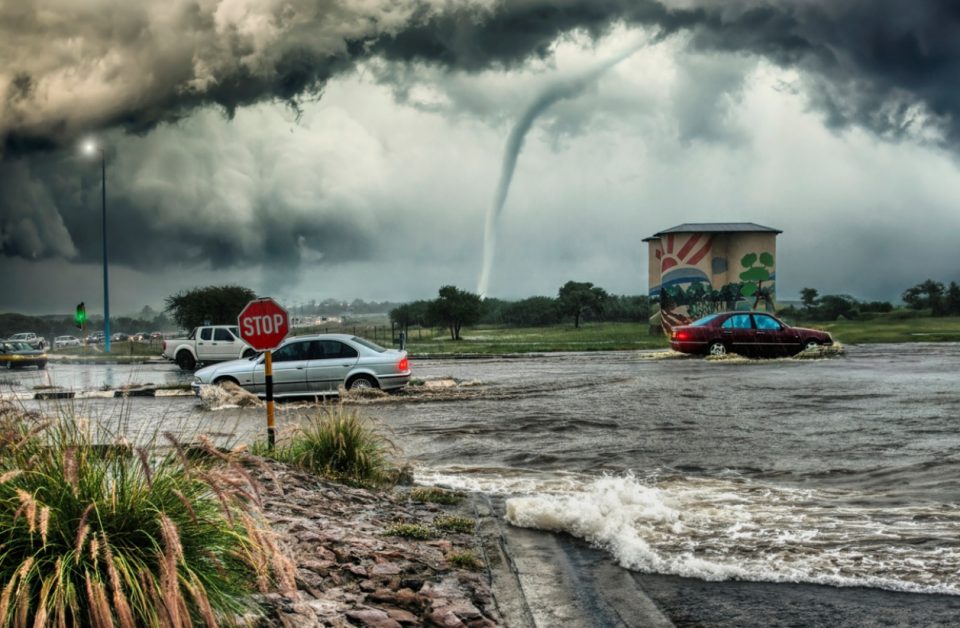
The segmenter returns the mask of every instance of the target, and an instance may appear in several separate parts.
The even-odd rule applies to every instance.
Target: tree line
[[[855,319],[867,314],[892,312],[896,307],[888,301],[860,301],[848,295],[820,295],[818,289],[806,287],[800,291],[802,308],[790,307],[781,310],[780,314],[813,321],[833,321],[839,318]],[[918,316],[926,314],[933,316],[960,316],[960,285],[952,280],[947,287],[941,282],[929,279],[903,291],[901,298],[903,302],[912,314]]]
[[[415,301],[397,306],[389,311],[390,321],[404,331],[408,331],[411,326],[448,328],[452,340],[461,339],[461,327],[478,324],[524,326],[548,326],[570,321],[578,328],[583,321],[610,321],[645,322],[650,316],[649,299],[645,296],[630,296],[612,295],[602,288],[587,282],[570,281],[560,287],[556,297],[536,296],[514,301],[491,298],[482,299],[480,295],[463,290],[451,285],[440,287],[437,299]]]
[[[569,322],[578,328],[583,321],[645,322],[649,319],[651,302],[646,296],[615,295],[589,282],[569,281],[560,287],[555,297],[534,296],[514,301],[483,297],[450,285],[441,287],[436,299],[415,301],[398,305],[388,311],[391,322],[405,332],[412,326],[448,328],[452,339],[460,339],[463,326],[479,324],[531,327],[554,325]],[[244,305],[257,296],[248,287],[228,285],[199,287],[166,297],[164,311],[158,313],[148,306],[135,316],[112,317],[111,330],[128,333],[169,329],[175,325],[182,329],[191,329],[208,321],[212,324],[233,324]],[[816,321],[832,321],[840,318],[855,319],[863,315],[892,312],[896,307],[888,301],[860,301],[848,295],[820,294],[816,288],[802,288],[801,307],[789,307],[779,311],[784,316]],[[947,284],[929,279],[903,291],[901,298],[911,315],[960,316],[960,286],[955,280]],[[0,338],[24,331],[33,331],[46,337],[78,333],[71,316],[31,316],[14,313],[0,314]],[[358,310],[393,305],[387,302],[366,302],[355,300],[349,304],[350,309]],[[102,317],[91,316],[87,325],[88,330],[102,329]],[[335,303],[329,299],[324,305],[332,310]],[[348,304],[335,301],[340,307]]]

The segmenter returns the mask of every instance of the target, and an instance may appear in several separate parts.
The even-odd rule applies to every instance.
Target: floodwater
[[[658,578],[645,584],[677,621],[715,625],[770,625],[762,610],[740,615],[728,608],[709,614],[715,605],[693,582],[712,592],[739,582],[761,583],[752,592],[776,608],[782,595],[795,596],[816,584],[848,601],[868,590],[878,603],[917,609],[897,619],[877,615],[874,621],[928,625],[960,622],[960,344],[850,346],[844,355],[822,360],[747,360],[659,359],[662,354],[637,352],[560,354],[537,357],[423,361],[412,364],[418,378],[452,377],[473,384],[442,395],[412,395],[363,406],[365,412],[377,418],[418,469],[418,480],[484,491],[503,498],[506,519],[516,525],[570,535],[584,540],[639,578]],[[134,401],[131,420],[154,423],[167,416],[199,425],[215,417],[224,433],[245,441],[262,428],[262,411],[234,409],[212,412],[196,411],[194,400]],[[809,615],[792,615],[791,623],[836,623],[841,611],[814,621]],[[281,407],[281,419],[293,420],[303,408]],[[897,602],[904,593],[914,593],[907,605]],[[776,592],[775,583],[800,583]]]
[[[189,384],[193,378],[192,372],[182,371],[170,363],[160,362],[152,362],[141,364],[93,365],[59,363],[52,360],[44,371],[31,368],[0,371],[0,391],[23,391],[43,386],[55,385],[64,389],[88,391],[103,388],[118,388],[132,385],[145,384],[166,385]]]

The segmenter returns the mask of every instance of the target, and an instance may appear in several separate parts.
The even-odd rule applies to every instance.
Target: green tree
[[[893,311],[893,306],[890,302],[882,301],[863,302],[859,304],[859,309],[863,312],[870,312],[887,313]]]
[[[504,322],[511,325],[524,326],[545,326],[560,323],[561,317],[556,298],[540,296],[535,296],[507,304],[503,311]]]
[[[944,302],[944,308],[945,314],[952,315],[960,315],[960,286],[955,281],[951,281],[947,290]]]
[[[147,321],[152,321],[157,316],[157,312],[150,306],[146,304],[140,312],[138,316],[139,319]]]
[[[639,295],[609,295],[604,306],[602,317],[604,321],[637,322],[647,322],[650,315],[650,301],[647,296]]]
[[[504,312],[512,303],[501,299],[491,297],[487,297],[482,300],[480,319],[477,321],[481,324],[500,325],[504,323]]]
[[[581,282],[569,281],[558,290],[558,303],[561,314],[574,317],[575,328],[579,328],[581,317],[587,313],[602,314],[604,306],[608,296],[605,290],[588,282]]]
[[[412,320],[411,324],[415,324],[421,327],[428,326],[429,307],[431,302],[426,300],[418,300],[409,304],[410,314]]]
[[[439,289],[439,298],[429,303],[427,310],[427,318],[449,328],[452,340],[461,340],[461,330],[464,325],[472,325],[480,318],[482,301],[479,295],[458,289],[454,286],[444,286]]]
[[[817,309],[817,316],[820,320],[831,321],[837,320],[841,316],[847,319],[857,318],[859,315],[859,310],[855,299],[847,295],[824,295],[820,300],[820,304]]]
[[[944,292],[944,287],[942,283],[929,279],[921,283],[906,290],[902,295],[903,301],[910,307],[917,310],[930,308],[934,315],[942,314],[942,299]]]
[[[165,308],[181,328],[190,329],[203,324],[207,321],[211,324],[236,324],[238,316],[245,305],[257,297],[252,290],[239,286],[229,285],[225,286],[211,286],[184,291],[165,298]]]
[[[409,336],[409,327],[415,325],[422,327],[427,325],[429,321],[428,310],[430,302],[423,300],[418,300],[408,303],[402,304],[390,310],[388,314],[391,320],[398,328]]]
[[[801,301],[805,308],[810,309],[816,306],[819,296],[818,290],[814,288],[802,288],[800,292],[801,297]]]
[[[165,313],[160,312],[153,320],[151,326],[153,330],[163,331],[168,329],[172,327],[172,323]]]
[[[407,333],[410,325],[414,323],[413,312],[410,304],[403,304],[389,311],[389,317],[392,323],[396,325],[399,329],[405,333]]]

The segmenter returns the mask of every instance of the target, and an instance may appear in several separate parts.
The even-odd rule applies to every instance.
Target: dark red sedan
[[[670,338],[671,348],[680,352],[723,356],[731,352],[752,357],[772,357],[797,354],[805,349],[834,344],[830,334],[822,331],[789,326],[774,316],[764,312],[727,312],[707,316],[687,325],[673,328]]]

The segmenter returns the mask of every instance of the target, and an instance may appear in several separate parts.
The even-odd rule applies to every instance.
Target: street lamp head
[[[82,150],[85,155],[89,156],[93,156],[97,152],[98,148],[96,141],[92,139],[88,139],[83,142],[82,146]]]

